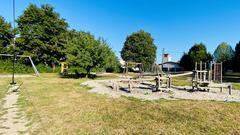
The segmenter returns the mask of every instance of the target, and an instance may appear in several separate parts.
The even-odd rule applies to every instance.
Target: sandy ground
[[[19,109],[17,106],[17,102],[19,95],[19,93],[17,92],[12,92],[10,89],[9,91],[4,99],[3,112],[0,112],[4,114],[0,119],[0,134],[7,135],[16,135],[21,133],[28,134],[24,132],[27,130],[26,123],[27,125],[27,121],[24,116],[22,112],[21,113]]]
[[[110,88],[109,85],[110,80],[92,80],[82,83],[81,85],[87,86],[93,88],[88,92],[92,92],[107,95],[114,98],[117,98],[121,96],[133,97],[144,100],[156,100],[160,99],[175,100],[181,99],[198,100],[212,100],[216,101],[235,102],[240,102],[240,91],[238,90],[232,90],[232,95],[229,95],[227,89],[224,89],[223,92],[220,92],[220,89],[214,88],[210,89],[210,92],[197,91],[191,92],[187,91],[187,90],[192,88],[188,86],[184,87],[176,87],[172,88],[169,90],[165,89],[164,92],[152,92],[151,88],[149,86],[143,85],[141,84],[134,88],[132,92],[127,92],[127,87],[126,85],[126,89],[121,89],[117,91]]]

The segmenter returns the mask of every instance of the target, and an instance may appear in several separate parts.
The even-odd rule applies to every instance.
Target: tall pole
[[[13,85],[16,84],[15,79],[15,61],[16,57],[15,48],[15,0],[13,0],[13,29],[14,33],[13,38],[13,52],[14,50],[13,55],[13,60],[12,75],[12,81],[13,82],[9,83]]]
[[[161,70],[163,71],[164,56],[165,50],[163,47],[162,54],[162,63]]]
[[[162,65],[164,62],[164,57],[165,49],[163,47],[162,54]]]

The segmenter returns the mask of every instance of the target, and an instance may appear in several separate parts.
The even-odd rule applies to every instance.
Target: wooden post
[[[223,87],[221,87],[220,90],[221,94],[223,91]]]
[[[222,83],[222,61],[220,64],[220,83]]]
[[[209,81],[212,82],[212,62],[211,60],[210,65],[209,77]]]
[[[216,64],[213,64],[213,71],[214,69],[213,76],[213,81],[217,80],[216,79]]]
[[[170,90],[171,86],[171,77],[169,77],[168,80],[168,87]]]
[[[156,84],[156,91],[158,91],[160,86],[160,81],[159,77],[157,77],[155,78]]]
[[[233,94],[232,93],[232,85],[230,85],[228,86],[229,90],[229,95]]]
[[[195,62],[195,80],[198,81],[198,77],[197,66],[197,62]]]
[[[197,62],[195,62],[195,70],[199,69],[197,67]]]
[[[201,82],[203,78],[202,77],[203,73],[201,72],[200,73],[200,77],[199,78]],[[200,71],[203,71],[202,70],[202,61],[200,61]]]
[[[126,77],[128,74],[128,62],[126,62],[126,68],[125,66],[126,70]]]
[[[130,79],[129,82],[128,86],[130,93],[132,90],[132,84]]]
[[[205,82],[207,77],[205,76],[207,76],[207,72],[202,73],[204,74],[203,79],[204,83]],[[205,61],[204,66],[204,70],[207,71],[207,65]]]

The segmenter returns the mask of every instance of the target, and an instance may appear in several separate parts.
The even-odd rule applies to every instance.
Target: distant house
[[[165,72],[176,72],[183,71],[183,69],[178,62],[167,62],[163,63],[163,64],[162,70]],[[162,65],[162,64],[160,64],[158,65]]]
[[[167,53],[165,54],[163,54],[163,63],[168,62],[170,62],[172,57],[171,58],[171,54]]]

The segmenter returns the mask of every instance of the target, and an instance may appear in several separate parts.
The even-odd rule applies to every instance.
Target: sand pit
[[[189,86],[182,87],[178,87],[174,86],[169,90],[167,89],[163,91],[165,92],[153,92],[151,88],[151,84],[149,81],[149,86],[144,85],[140,84],[140,88],[138,87],[133,88],[133,91],[129,92],[123,89],[118,90],[116,91],[109,87],[109,80],[93,80],[82,83],[81,85],[87,86],[93,88],[88,92],[90,92],[107,95],[114,98],[117,98],[121,96],[133,97],[144,100],[156,100],[160,99],[175,100],[183,99],[194,100],[207,100],[211,101],[211,100],[215,101],[236,102],[240,102],[240,91],[238,90],[232,90],[232,94],[230,95],[228,94],[228,90],[224,89],[222,93],[218,88],[213,88],[208,92],[198,91],[190,92],[191,87]]]

